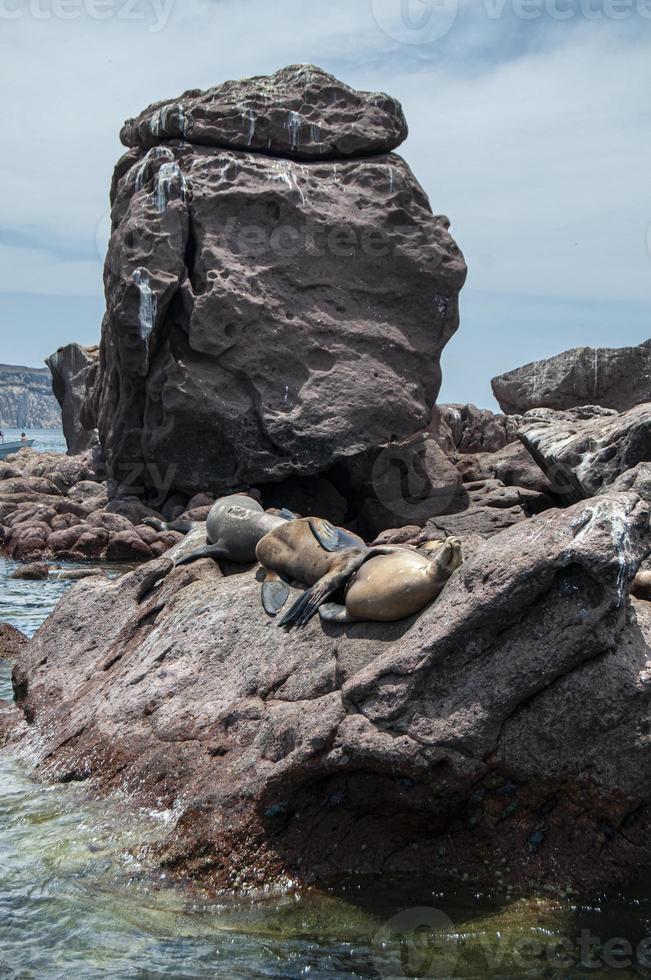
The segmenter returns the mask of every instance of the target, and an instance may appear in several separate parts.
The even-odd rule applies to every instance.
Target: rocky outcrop
[[[525,415],[519,434],[524,445],[545,473],[559,498],[570,502],[591,497],[610,488],[620,476],[637,465],[651,460],[651,403],[641,405],[620,414],[590,407],[562,413],[540,410]]]
[[[119,138],[125,146],[147,149],[175,139],[196,145],[265,153],[301,160],[327,159],[365,156],[390,152],[407,138],[407,125],[399,102],[384,93],[356,91],[312,64],[291,65],[271,75],[231,81],[204,91],[192,90],[175,99],[158,102],[124,125]]]
[[[23,429],[56,429],[61,427],[61,415],[50,386],[49,370],[7,365],[0,365],[0,429],[16,428]]]
[[[495,378],[492,382],[493,392],[503,411],[508,414],[523,414],[531,409],[543,407],[561,410],[592,404],[624,411],[638,404],[651,401],[651,339],[638,346],[614,349],[588,347],[572,349],[552,358],[531,363]]]
[[[113,583],[91,579],[74,586],[24,653],[13,674],[17,698],[28,724],[13,729],[13,746],[29,753],[41,774],[63,781],[93,779],[95,791],[128,790],[137,804],[172,809],[178,816],[158,859],[172,873],[200,877],[221,886],[259,885],[282,875],[323,879],[346,872],[423,873],[456,870],[492,880],[495,863],[506,857],[515,880],[584,884],[617,880],[649,857],[648,659],[651,624],[647,607],[627,598],[628,587],[648,546],[649,508],[634,494],[611,494],[566,510],[552,510],[486,541],[452,578],[440,598],[417,618],[401,623],[339,627],[313,620],[305,630],[286,634],[264,616],[253,570],[225,578],[209,560],[177,570],[166,556]]]
[[[492,453],[498,452],[508,445],[517,442],[520,419],[519,416],[497,415],[489,410],[479,409],[474,405],[446,404],[435,406],[431,427],[439,443],[450,455],[457,454]]]
[[[316,68],[296,66],[268,78],[230,84],[154,107],[126,125],[122,138],[132,147],[116,168],[112,193],[112,237],[105,270],[107,310],[103,328],[98,381],[90,405],[118,490],[135,468],[141,472],[145,495],[158,495],[162,481],[173,491],[217,493],[298,476],[318,476],[337,463],[425,429],[440,385],[439,354],[458,325],[458,295],[467,274],[463,258],[448,230],[448,219],[432,215],[429,201],[404,160],[389,152],[406,133],[399,105],[388,97],[353,92]]]
[[[104,472],[100,461],[90,452],[74,457],[23,450],[0,464],[0,544],[3,554],[16,560],[29,560],[56,558],[66,560],[106,560],[114,562],[136,562],[147,561],[164,552],[181,537],[175,532],[156,532],[142,523],[145,517],[160,515],[137,499],[129,498],[109,503]]]
[[[86,430],[82,424],[82,410],[94,384],[98,363],[99,347],[86,347],[73,343],[59,349],[46,360],[52,376],[52,388],[55,396],[61,407],[62,423],[69,454],[74,455],[81,453],[98,444],[98,435],[96,429]]]

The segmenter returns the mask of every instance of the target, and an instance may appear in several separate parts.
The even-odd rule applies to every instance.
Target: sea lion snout
[[[463,552],[462,543],[460,539],[456,537],[449,537],[442,545],[436,559],[436,563],[441,570],[446,569],[450,574],[463,563]]]

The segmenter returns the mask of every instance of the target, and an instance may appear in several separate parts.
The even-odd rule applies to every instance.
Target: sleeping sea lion
[[[461,542],[455,538],[449,538],[444,542],[435,542],[440,547],[430,550],[429,558],[417,551],[396,548],[392,553],[374,556],[366,560],[350,579],[346,588],[344,605],[326,604],[319,608],[320,617],[329,622],[348,623],[363,621],[392,622],[414,615],[439,596],[453,572],[463,561]]]
[[[260,539],[273,529],[293,519],[295,515],[287,510],[268,512],[254,499],[244,494],[234,494],[218,499],[210,510],[206,523],[207,545],[178,560],[177,565],[186,565],[202,558],[227,559],[237,563],[248,564],[255,561],[255,549]],[[158,530],[174,530],[187,534],[194,526],[193,522],[176,521],[165,523],[154,518],[144,522]]]
[[[294,581],[311,586],[318,582],[322,590],[332,588],[324,593],[324,598],[339,587],[358,565],[363,555],[367,554],[369,549],[361,538],[343,528],[337,528],[321,518],[310,517],[286,522],[276,527],[260,540],[256,549],[256,556],[266,573],[262,591],[262,603],[267,613],[274,615],[283,607],[289,596],[288,583]],[[285,616],[280,625],[290,623],[289,618]],[[317,611],[315,606],[308,619]]]
[[[361,539],[320,519],[309,518],[293,521],[275,529],[261,539],[256,549],[256,556],[267,573],[262,593],[263,607],[273,616],[284,606],[289,594],[288,581],[295,580],[310,587],[297,599],[280,621],[281,626],[305,625],[331,596],[349,582],[349,590],[366,563],[372,564],[369,574],[363,574],[356,588],[352,590],[351,608],[336,606],[330,605],[324,618],[342,622],[355,621],[359,619],[390,621],[404,618],[418,611],[437,596],[452,573],[462,562],[461,543],[455,538],[434,545],[434,558],[427,558],[412,550],[389,545],[368,548]],[[383,571],[381,563],[389,560]]]

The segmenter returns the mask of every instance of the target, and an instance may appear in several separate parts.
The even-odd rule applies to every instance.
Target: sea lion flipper
[[[282,508],[279,512],[279,516],[284,518],[287,520],[293,520],[298,519],[298,515],[287,508]]]
[[[329,622],[342,623],[352,623],[357,621],[348,612],[345,606],[335,603],[325,603],[319,607],[319,614],[322,620]]]
[[[278,625],[283,626],[304,626],[317,613],[320,606],[343,585],[356,570],[364,563],[367,551],[359,549],[350,549],[341,553],[335,566],[317,582],[303,593],[292,605]]]
[[[263,607],[268,615],[275,616],[283,608],[289,597],[289,586],[284,582],[274,573],[267,572],[266,578],[263,584],[261,592],[261,598]]]
[[[324,550],[331,553],[337,551],[339,546],[339,532],[331,523],[323,519],[311,517],[308,522],[314,536]]]
[[[175,564],[178,567],[192,563],[203,558],[211,558],[215,560],[228,557],[224,548],[219,545],[208,545],[189,554],[178,559]]]

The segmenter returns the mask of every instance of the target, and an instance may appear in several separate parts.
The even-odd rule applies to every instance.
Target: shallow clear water
[[[436,881],[351,880],[334,884],[329,890],[296,892],[290,883],[281,892],[242,899],[218,898],[169,881],[154,870],[138,847],[145,841],[155,842],[173,826],[174,814],[139,811],[119,797],[94,802],[88,784],[45,786],[34,779],[25,763],[0,752],[0,977],[52,980],[63,978],[207,978],[468,977],[481,978],[651,976],[651,948],[638,945],[651,935],[651,886],[647,883],[621,894],[597,895],[579,902],[567,894],[512,899],[498,888],[491,894],[445,889]],[[25,582],[7,579],[16,564],[0,559],[0,617],[32,635],[72,583],[67,581]],[[11,698],[10,665],[0,661],[0,697]],[[613,941],[619,937],[631,946],[621,955]],[[560,943],[574,947],[570,955]]]

